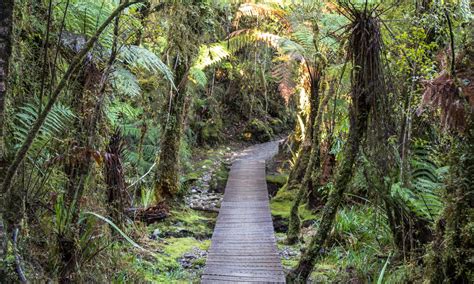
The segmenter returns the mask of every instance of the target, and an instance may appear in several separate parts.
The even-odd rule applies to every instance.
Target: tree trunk
[[[344,158],[337,176],[334,189],[330,194],[324,209],[320,224],[316,234],[312,239],[310,244],[303,254],[296,269],[289,274],[287,279],[290,284],[302,280],[306,280],[311,272],[315,262],[320,255],[324,244],[331,229],[338,208],[348,184],[352,177],[354,164],[358,154],[361,141],[366,131],[366,127],[368,114],[367,107],[362,103],[359,108],[360,113],[356,115],[351,111],[351,122],[348,139],[345,145],[344,154]]]
[[[2,0],[0,3],[0,184],[3,184],[5,171],[9,164],[6,151],[4,118],[5,112],[5,104],[8,87],[9,64],[12,48],[12,27],[13,23],[14,1],[12,0]],[[7,193],[3,189],[0,193],[0,261],[2,261],[7,252],[8,236],[6,225],[4,219],[6,212],[8,198],[3,195]],[[0,278],[2,278],[3,268],[0,272]]]
[[[162,201],[169,202],[173,200],[179,190],[179,175],[180,167],[179,154],[184,118],[186,115],[186,106],[185,108],[186,96],[185,94],[188,74],[188,68],[184,62],[179,62],[176,69],[177,91],[171,91],[170,94],[172,97],[170,101],[172,103],[169,107],[168,119],[163,128],[164,130],[161,143],[161,148],[159,156],[159,162],[155,177],[155,197],[157,203]]]
[[[319,101],[319,81],[316,86],[312,78],[310,94],[311,92],[310,101],[310,110],[306,124],[306,133],[304,139],[301,144],[299,148],[297,159],[293,167],[290,172],[287,183],[287,190],[295,190],[299,189],[304,178],[307,169],[311,154],[311,150],[314,124],[318,113]],[[309,68],[307,72],[312,72]],[[311,76],[317,76],[315,73]]]
[[[79,253],[76,242],[77,236],[79,230],[77,224],[81,207],[81,202],[92,165],[94,150],[92,141],[95,134],[98,121],[95,120],[96,111],[101,111],[95,107],[100,105],[100,89],[103,73],[91,62],[85,62],[85,68],[78,76],[77,80],[80,85],[73,100],[72,105],[78,115],[75,120],[74,127],[75,131],[74,138],[70,145],[64,167],[64,171],[67,178],[67,182],[65,191],[64,206],[71,216],[65,230],[58,235],[58,243],[59,253],[64,266],[60,274],[60,282],[65,283],[72,281],[71,276],[76,267]]]
[[[313,147],[318,149],[317,165],[311,172],[308,178],[310,179],[308,189],[308,199],[307,204],[308,208],[312,210],[316,209],[318,204],[321,200],[319,189],[327,183],[332,173],[332,167],[335,162],[335,156],[329,153],[331,145],[330,137],[326,141],[328,148],[324,154],[325,159],[320,159],[323,155],[322,151],[321,130],[323,123],[323,113],[331,97],[334,93],[334,82],[331,82],[329,92],[323,99],[320,104],[315,126],[313,131],[316,133],[317,141],[313,140]]]
[[[107,196],[109,215],[114,222],[120,227],[123,227],[123,220],[124,208],[127,206],[126,201],[126,192],[123,167],[122,163],[123,141],[120,131],[116,130],[110,139],[105,156],[104,170],[105,180],[107,187]]]
[[[8,87],[9,64],[12,48],[12,28],[14,4],[14,0],[2,0],[0,3],[0,164],[1,170],[6,166],[4,158],[6,150],[5,148],[4,133],[4,112],[6,95]]]
[[[289,225],[286,243],[290,244],[294,244],[298,239],[300,231],[300,221],[298,209],[303,198],[308,191],[308,189],[313,187],[311,177],[314,171],[319,169],[320,163],[320,153],[319,142],[321,118],[319,108],[320,98],[319,93],[320,79],[320,75],[312,75],[319,77],[313,79],[311,83],[311,116],[316,116],[309,121],[313,121],[311,135],[310,156],[306,159],[307,163],[302,181],[299,185],[298,191],[292,206],[290,213]]]
[[[303,254],[296,268],[287,275],[287,282],[292,283],[306,280],[309,276],[317,259],[321,254],[324,245],[332,227],[338,208],[343,198],[344,193],[353,175],[354,164],[358,155],[361,142],[367,131],[368,117],[373,103],[382,92],[381,86],[382,78],[380,60],[380,30],[378,20],[373,17],[371,12],[364,10],[360,11],[347,5],[345,9],[354,9],[350,11],[354,16],[351,23],[352,31],[349,48],[353,65],[351,84],[352,103],[349,115],[350,119],[349,135],[344,148],[344,159],[339,169],[335,182],[334,190],[330,194],[326,203],[318,230]]]

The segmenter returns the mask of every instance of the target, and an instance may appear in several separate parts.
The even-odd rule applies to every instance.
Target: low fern
[[[426,146],[416,146],[413,152],[412,167],[410,175],[410,182],[408,186],[404,186],[399,182],[392,185],[391,192],[393,197],[401,199],[408,209],[420,216],[428,220],[434,220],[439,214],[442,207],[441,193],[444,187],[443,178],[448,171],[448,167],[438,167],[436,163],[433,159],[433,150]]]

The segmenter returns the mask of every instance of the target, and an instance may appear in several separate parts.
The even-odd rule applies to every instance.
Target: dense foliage
[[[268,164],[268,185],[278,245],[289,282],[297,282],[406,283],[468,283],[474,279],[474,71],[473,5],[467,0],[432,1],[426,0],[219,1],[215,0],[0,0],[0,282],[56,281],[61,282],[151,282],[198,281],[219,205],[215,204],[225,187],[230,155],[249,145],[283,139],[277,157]],[[196,203],[194,197],[207,198]]]

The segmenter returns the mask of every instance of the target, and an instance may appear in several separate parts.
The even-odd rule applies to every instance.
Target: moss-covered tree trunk
[[[164,122],[159,161],[155,177],[155,197],[157,202],[165,201],[167,202],[172,201],[179,190],[179,173],[180,167],[179,154],[186,107],[185,106],[186,101],[185,96],[188,72],[188,68],[184,62],[178,62],[175,74],[177,90],[169,92],[171,96],[167,121]]]
[[[124,148],[123,145],[123,139],[119,130],[116,130],[114,134],[110,138],[105,157],[104,168],[105,182],[107,186],[107,199],[109,215],[116,225],[123,228],[124,222],[123,214],[126,205],[128,205],[126,201],[126,190],[124,176],[124,171],[122,161],[122,156]]]
[[[300,221],[298,209],[303,199],[309,188],[313,187],[311,176],[315,170],[319,169],[320,161],[319,142],[321,118],[320,120],[319,104],[320,98],[319,94],[320,78],[320,74],[314,74],[311,76],[315,76],[311,82],[311,115],[315,115],[312,126],[311,137],[310,152],[307,158],[307,162],[303,178],[300,184],[298,184],[298,190],[290,212],[289,226],[286,240],[288,244],[294,244],[298,239],[300,231]]]
[[[287,183],[287,190],[298,190],[304,178],[307,169],[311,154],[312,145],[313,129],[316,119],[318,113],[319,99],[319,82],[315,86],[315,78],[311,80],[310,86],[311,86],[309,103],[310,101],[310,109],[306,123],[306,131],[305,136],[299,148],[296,162],[290,172]],[[314,70],[308,69],[309,72],[313,72]]]
[[[353,170],[359,151],[360,145],[366,134],[368,120],[371,104],[381,92],[380,87],[382,76],[380,72],[380,47],[381,43],[379,21],[373,16],[376,12],[365,9],[359,10],[347,4],[344,9],[350,9],[352,17],[350,41],[350,53],[353,66],[351,82],[351,93],[352,103],[349,116],[350,120],[349,135],[344,147],[344,159],[341,164],[336,178],[334,188],[329,195],[317,232],[302,255],[297,267],[288,274],[287,279],[289,283],[304,281],[309,277],[316,261],[319,257],[332,227],[339,206],[349,183],[353,175]]]
[[[8,83],[9,65],[12,48],[12,28],[14,4],[14,0],[2,0],[0,3],[0,170],[4,168],[4,158],[6,150],[5,148],[4,133],[4,123],[5,101]],[[3,174],[4,170],[1,171]]]
[[[321,133],[323,125],[323,114],[330,99],[335,93],[335,82],[333,79],[330,83],[327,95],[325,95],[320,104],[316,121],[315,127],[318,126],[313,131],[318,133],[318,139],[317,144],[312,147],[318,147],[318,152],[319,156],[318,167],[311,172],[310,180],[310,186],[308,187],[307,208],[314,211],[320,203],[321,205],[322,197],[319,189],[328,182],[332,174],[332,169],[335,163],[335,156],[329,153],[332,142],[331,141],[332,134],[327,133],[326,141],[321,141]],[[327,146],[326,152],[323,152],[322,146],[325,142]],[[316,144],[316,141],[312,142]]]
[[[466,136],[457,140],[452,153],[449,185],[447,188],[446,198],[447,204],[441,217],[437,223],[435,237],[431,247],[428,269],[428,278],[431,283],[470,283],[474,278],[474,262],[473,258],[474,252],[474,153],[474,112],[471,111]]]
[[[0,3],[0,185],[3,184],[4,176],[6,170],[9,164],[7,157],[5,141],[4,119],[5,113],[5,103],[8,86],[9,65],[12,48],[12,30],[14,6],[14,0],[2,0]],[[2,261],[7,251],[8,238],[4,221],[5,211],[9,197],[5,196],[6,192],[2,189],[0,192],[0,261]],[[2,277],[3,269],[0,269],[0,278]]]
[[[356,114],[352,111],[349,135],[344,148],[344,159],[340,167],[336,180],[334,189],[330,194],[327,202],[324,208],[317,234],[313,237],[309,245],[303,254],[296,269],[291,272],[288,277],[288,281],[299,281],[307,279],[312,269],[317,258],[320,254],[324,244],[331,229],[338,208],[348,184],[352,177],[354,164],[358,154],[361,141],[365,133],[368,113],[368,109],[365,103],[359,102],[359,108],[360,112]]]

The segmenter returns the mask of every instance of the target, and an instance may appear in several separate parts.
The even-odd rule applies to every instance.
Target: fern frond
[[[35,140],[31,148],[30,152],[35,153],[42,148],[54,137],[62,137],[68,130],[75,116],[72,110],[67,106],[57,102],[50,111]],[[37,101],[33,103],[27,103],[18,109],[13,127],[13,134],[16,144],[17,145],[21,145],[25,140],[30,129],[38,117],[39,102]]]
[[[443,178],[447,171],[447,167],[438,167],[432,157],[433,154],[431,149],[426,146],[417,146],[413,151],[412,169],[410,179],[410,186],[404,187],[399,183],[392,185],[392,196],[400,198],[408,208],[419,216],[432,221],[439,213],[442,208],[441,191],[444,187]]]
[[[172,72],[168,66],[153,52],[145,48],[138,46],[132,45],[128,45],[123,48],[120,52],[118,58],[122,63],[130,65],[134,68],[145,70],[152,73],[160,73],[164,75],[165,79],[171,83],[174,87],[174,77]]]
[[[276,6],[272,6],[267,4],[245,3],[240,6],[235,16],[233,24],[236,27],[238,27],[240,21],[243,16],[254,17],[271,18],[286,28],[290,28],[290,24],[286,18],[286,11]]]
[[[198,86],[202,87],[206,86],[207,82],[207,77],[203,70],[199,68],[195,67],[193,67],[190,69],[189,76],[191,81]]]
[[[105,21],[107,18],[117,6],[113,1],[100,1],[87,0],[83,1],[71,1],[68,6],[63,2],[55,6],[56,11],[55,15],[62,15],[67,12],[65,20],[66,29],[71,32],[85,35],[89,38],[94,35],[95,32],[101,23]],[[109,27],[101,34],[100,41],[101,45],[107,47],[111,47],[113,40],[113,27]]]
[[[113,88],[116,94],[123,95],[130,97],[134,97],[137,96],[141,93],[141,89],[136,76],[126,69],[121,67],[117,67],[112,73],[110,77],[110,80],[112,83]]]

